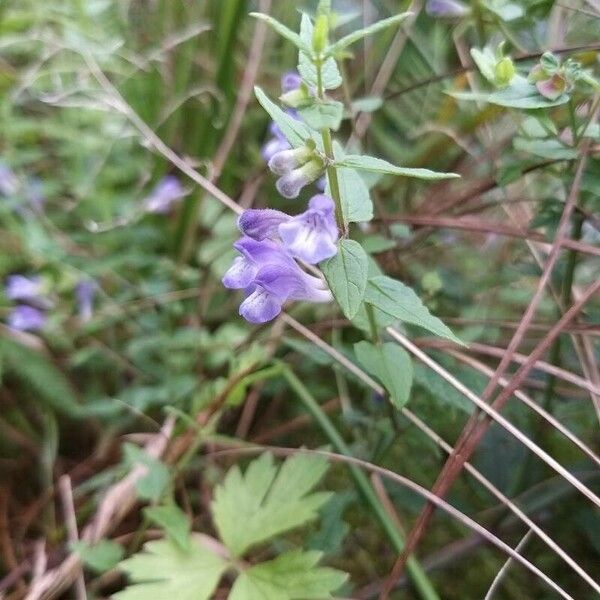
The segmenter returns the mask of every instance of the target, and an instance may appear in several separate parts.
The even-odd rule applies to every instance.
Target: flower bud
[[[298,108],[304,106],[310,102],[311,98],[308,89],[304,84],[299,87],[286,92],[279,97],[280,101],[287,106],[293,108]]]
[[[301,166],[310,160],[313,154],[311,150],[305,146],[298,148],[285,150],[275,153],[268,162],[269,169],[274,173],[278,175],[283,175]]]
[[[287,173],[277,180],[276,187],[280,194],[287,199],[292,199],[297,197],[303,187],[319,178],[322,174],[324,169],[322,161],[314,159],[308,162],[301,167],[293,170]]]
[[[515,74],[515,68],[513,63],[510,57],[504,57],[496,63],[494,71],[495,77],[495,81],[498,86],[503,87],[507,86],[511,81]]]
[[[328,44],[329,22],[328,15],[322,14],[317,17],[313,32],[312,43],[313,49],[317,54],[322,52],[326,48]]]

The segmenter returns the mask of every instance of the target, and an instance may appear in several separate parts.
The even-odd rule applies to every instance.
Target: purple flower
[[[445,18],[454,18],[461,17],[469,13],[470,9],[464,4],[458,0],[428,0],[426,4],[426,12],[431,16]]]
[[[15,174],[9,166],[2,161],[0,161],[0,194],[8,197],[16,194],[19,188],[19,182]]]
[[[83,279],[76,285],[75,292],[77,301],[79,317],[81,321],[85,322],[90,320],[92,318],[93,310],[93,303],[98,287],[96,282],[91,279]]]
[[[319,194],[312,197],[309,203],[309,208],[303,213],[278,226],[279,234],[287,251],[293,256],[310,264],[316,264],[335,255],[337,251],[336,243],[338,235],[334,212],[335,207],[333,200],[328,196]]]
[[[40,329],[45,325],[47,318],[45,314],[39,309],[26,305],[18,305],[8,314],[7,321],[9,327],[15,330],[22,331],[35,331]]]
[[[283,74],[281,80],[281,87],[282,93],[286,93],[300,88],[302,84],[302,80],[300,76],[296,71],[290,70]]]
[[[309,264],[315,264],[333,256],[337,253],[336,243],[338,235],[334,212],[334,201],[328,196],[319,193],[311,198],[308,209],[299,215],[292,217],[280,211],[269,209],[260,210],[254,209],[247,210],[239,217],[238,226],[241,232],[247,236],[256,240],[264,240],[268,238],[279,238],[288,254]]]
[[[272,320],[281,312],[282,306],[287,300],[303,300],[313,302],[328,302],[332,300],[332,295],[319,278],[310,276],[300,269],[300,268],[293,260],[291,264],[269,264],[259,269],[255,277],[250,293],[240,306],[239,314],[251,323],[259,324]]]
[[[39,301],[41,297],[43,284],[39,277],[30,277],[20,274],[15,274],[7,277],[5,285],[5,295],[9,300],[18,301],[34,302]]]
[[[146,199],[144,205],[146,211],[150,213],[161,214],[167,214],[175,203],[185,196],[185,192],[178,178],[172,175],[167,175],[158,182],[150,195]]]

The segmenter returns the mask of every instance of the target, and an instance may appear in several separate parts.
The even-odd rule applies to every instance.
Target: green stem
[[[283,366],[283,374],[290,386],[298,396],[308,411],[340,454],[351,457],[353,456],[349,448],[329,418],[309,391],[289,367]],[[403,551],[405,544],[404,536],[397,528],[381,503],[367,477],[361,469],[354,465],[346,465],[358,491],[370,508],[398,553]],[[407,562],[407,569],[411,579],[423,600],[439,600],[439,597],[427,575],[419,563],[414,557],[410,556]]]
[[[372,341],[377,345],[381,345],[381,339],[377,325],[376,319],[374,311],[374,307],[368,303],[364,303],[368,319]]]

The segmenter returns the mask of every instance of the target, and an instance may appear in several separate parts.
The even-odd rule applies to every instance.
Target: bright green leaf
[[[330,568],[316,566],[322,555],[319,551],[304,552],[297,550],[279,556],[273,560],[256,565],[245,571],[237,578],[229,596],[229,600],[325,600],[332,597],[331,593],[341,586],[347,578],[346,573]]]
[[[281,108],[271,101],[259,87],[254,87],[255,94],[259,102],[273,120],[277,124],[289,143],[295,148],[304,145],[306,140],[313,137],[313,131],[304,123],[287,115]]]
[[[353,346],[358,360],[368,373],[377,378],[384,386],[389,393],[391,402],[398,408],[403,407],[409,400],[413,377],[413,371],[412,362],[407,352],[397,344],[390,342],[378,345],[365,341],[361,341]]]
[[[234,556],[241,556],[251,547],[299,526],[317,517],[317,509],[328,500],[330,493],[309,493],[315,486],[327,470],[327,464],[324,459],[306,456],[301,454],[288,458],[279,469],[274,463],[272,455],[264,454],[249,465],[244,475],[237,466],[229,471],[223,483],[216,488],[212,508],[214,520],[221,539]]]
[[[335,162],[335,166],[347,167],[381,173],[431,180],[454,178],[460,177],[460,175],[453,173],[445,173],[432,171],[428,169],[398,167],[384,160],[375,157],[359,155],[346,155],[344,158]]]
[[[113,595],[114,600],[160,600],[164,599],[179,600],[208,600],[212,595],[220,579],[229,564],[221,557],[216,555],[195,539],[191,539],[189,552],[183,551],[170,540],[152,541],[145,544],[143,551],[120,563],[121,567],[128,575],[133,584],[124,590]]]
[[[348,239],[342,239],[338,246],[338,253],[320,264],[323,273],[335,298],[339,304],[345,316],[350,319],[354,317],[362,303],[367,282],[368,270],[368,259],[367,255],[358,242]]]
[[[307,46],[300,36],[272,17],[263,13],[251,12],[249,15],[264,21],[268,24],[278,33],[283,37],[294,44],[297,48],[310,51],[310,46]]]
[[[365,292],[365,301],[379,309],[404,322],[413,324],[428,330],[438,336],[443,337],[459,344],[463,344],[440,319],[432,315],[412,289],[398,281],[386,276],[378,276],[370,279]]]
[[[353,32],[342,38],[333,44],[326,50],[327,54],[336,54],[357,41],[367,36],[372,35],[386,28],[399,23],[412,15],[414,13],[406,12],[378,21],[367,27]]]
[[[99,573],[103,573],[112,569],[116,566],[122,558],[124,553],[123,547],[114,541],[103,539],[93,545],[90,545],[83,541],[72,542],[70,545],[72,551],[78,554],[85,566]]]
[[[186,514],[177,506],[173,504],[169,505],[148,507],[144,508],[144,515],[151,521],[159,525],[176,544],[183,550],[187,550],[189,546],[190,523]]]
[[[311,128],[319,130],[325,128],[336,130],[339,128],[343,115],[343,103],[332,100],[320,101],[316,99],[310,105],[298,109],[298,112],[302,118]]]

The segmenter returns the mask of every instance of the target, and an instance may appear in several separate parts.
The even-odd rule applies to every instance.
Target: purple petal
[[[238,221],[238,229],[245,235],[257,240],[262,240],[266,238],[272,238],[277,235],[279,225],[289,220],[291,217],[283,212],[271,209],[248,209],[242,213]]]
[[[281,87],[283,94],[297,89],[302,85],[302,80],[299,74],[295,71],[289,71],[284,73],[281,79]]]
[[[29,277],[19,274],[15,274],[7,277],[5,287],[5,295],[9,300],[18,301],[30,301],[39,299],[42,291],[42,283],[40,277]]]
[[[426,4],[426,11],[430,16],[439,17],[447,17],[451,18],[464,16],[469,12],[469,8],[461,2],[457,0],[429,0]]]
[[[40,309],[25,305],[21,305],[16,307],[8,314],[7,323],[10,328],[20,331],[33,331],[41,329],[45,324],[47,319],[45,314]]]
[[[239,308],[239,314],[250,323],[259,324],[267,322],[275,318],[281,312],[282,302],[278,297],[270,293],[263,288],[257,287],[241,304]]]
[[[75,291],[78,307],[79,316],[82,321],[86,321],[90,320],[93,314],[93,303],[98,287],[96,282],[91,279],[83,279],[76,286]]]
[[[288,142],[284,139],[280,139],[277,137],[273,137],[266,142],[261,149],[261,155],[263,159],[267,162],[276,154],[291,147]]]
[[[185,192],[178,178],[172,175],[167,175],[158,182],[150,195],[145,202],[145,210],[150,213],[163,214],[168,213],[174,204],[184,196]]]
[[[223,277],[222,282],[225,287],[231,289],[245,289],[251,284],[258,270],[258,266],[243,256],[239,256],[234,259],[232,266],[227,271]]]
[[[542,81],[538,81],[535,85],[539,93],[546,98],[553,101],[560,97],[565,92],[566,86],[565,80],[559,75],[555,75],[550,78]]]
[[[316,302],[327,302],[331,300],[331,294],[329,290],[323,289],[323,284],[320,279],[306,274],[295,263],[293,267],[286,265],[270,264],[261,268],[257,274],[254,281],[256,286],[264,289],[278,298],[283,302],[287,300],[306,300]]]

